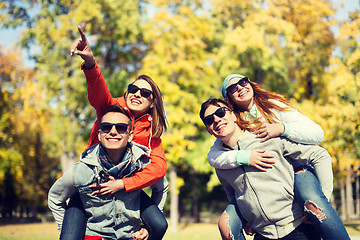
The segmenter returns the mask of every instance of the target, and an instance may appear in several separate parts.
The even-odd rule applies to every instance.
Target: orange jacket
[[[145,114],[137,119],[135,119],[133,133],[133,141],[142,145],[147,146],[151,150],[150,155],[151,163],[146,166],[142,171],[136,173],[129,177],[122,179],[125,187],[126,192],[147,187],[152,185],[162,178],[165,174],[167,169],[167,164],[164,152],[160,138],[150,137],[151,125],[152,118],[149,114]],[[103,112],[107,109],[107,107],[114,104],[118,104],[126,109],[127,109],[126,103],[124,97],[112,98],[104,79],[100,69],[96,63],[93,69],[85,69],[82,63],[82,69],[86,77],[88,94],[88,99],[90,103],[96,110],[97,118],[92,129],[88,145],[89,147],[99,142],[98,137],[99,125],[99,121]],[[132,121],[134,121],[133,117],[129,111],[130,116],[132,117]]]

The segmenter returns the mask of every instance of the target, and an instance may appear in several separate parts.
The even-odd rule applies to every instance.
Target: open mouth
[[[226,123],[221,123],[217,125],[214,129],[215,131],[219,131],[226,126]]]
[[[106,138],[107,141],[112,142],[118,142],[121,140],[117,138]]]
[[[247,94],[248,91],[244,90],[246,91],[243,91],[239,93],[239,97],[241,97]]]
[[[139,99],[135,98],[131,98],[133,99],[130,99],[130,102],[135,105],[140,105],[142,103]]]

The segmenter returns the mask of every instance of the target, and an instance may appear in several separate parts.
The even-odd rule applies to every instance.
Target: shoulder
[[[116,103],[122,107],[127,109],[125,98],[123,96],[121,97],[114,98],[116,99]],[[130,112],[129,109],[128,111]]]
[[[269,102],[271,102],[275,104],[280,107],[284,108],[289,107],[289,106],[277,100],[273,99],[269,99]]]
[[[99,143],[95,144],[86,149],[81,155],[80,158],[80,160],[87,158],[93,155],[98,151]]]

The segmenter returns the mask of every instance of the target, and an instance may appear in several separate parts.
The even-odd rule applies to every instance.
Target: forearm
[[[158,181],[165,176],[167,169],[167,163],[165,157],[164,151],[161,142],[160,138],[153,138],[151,142],[151,149],[150,156],[151,162],[141,171],[136,173],[131,176],[122,179],[125,187],[125,191],[131,191],[144,188],[152,185]]]
[[[279,119],[285,126],[285,134],[284,136],[293,141],[298,142],[296,143],[310,144],[314,145],[318,144],[322,141],[324,137],[324,133],[320,125],[319,125],[314,122],[309,118],[297,111],[294,109],[290,111],[274,111]]]
[[[211,148],[208,154],[208,160],[210,165],[215,168],[222,169],[232,169],[237,167],[240,165],[249,165],[249,163],[250,151],[240,150],[226,150],[222,148],[221,148],[219,144],[223,145],[222,144],[218,139]]]
[[[87,96],[90,103],[95,109],[97,113],[97,116],[100,117],[103,112],[107,107],[111,105],[112,101],[112,97],[109,91],[100,69],[98,65],[96,63],[93,68],[89,69],[85,69],[84,66],[84,62],[82,65],[82,69],[84,72],[86,78],[87,86]]]
[[[164,206],[166,201],[168,190],[169,185],[167,180],[166,177],[161,178],[159,181],[152,185],[152,193],[151,198],[161,211],[163,211]]]
[[[285,152],[284,156],[289,157],[294,160],[302,161],[306,164],[309,164],[313,166],[323,191],[326,197],[330,198],[333,188],[333,181],[332,162],[331,157],[325,149],[318,146],[315,146],[299,144],[290,141],[286,141]]]
[[[318,147],[317,148],[321,149],[313,159],[312,159],[310,164],[313,166],[323,191],[326,197],[330,200],[331,195],[333,190],[333,179],[332,164],[331,157],[325,149]]]
[[[72,196],[72,194],[76,192],[76,188],[73,186],[72,181],[72,175],[71,177],[72,168],[71,170],[66,172],[60,179],[58,179],[50,189],[48,195],[48,205],[50,209],[51,210],[55,220],[58,225],[60,231],[61,227],[63,221],[66,205],[66,200]]]

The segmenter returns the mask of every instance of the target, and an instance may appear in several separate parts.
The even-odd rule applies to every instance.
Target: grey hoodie
[[[72,196],[77,191],[79,191],[82,203],[88,216],[86,235],[95,236],[101,236],[112,239],[132,239],[135,231],[139,230],[141,226],[140,211],[140,190],[136,190],[129,192],[121,191],[117,192],[110,197],[104,196],[97,196],[92,194],[93,190],[90,186],[100,182],[102,169],[98,161],[99,149],[99,143],[87,149],[81,156],[80,162],[75,163],[73,167],[65,172],[63,176],[55,182],[49,191],[48,198],[48,204],[58,225],[60,230],[64,215],[66,204],[66,200]],[[140,160],[143,155],[147,156],[149,150],[145,147],[133,142],[128,145],[126,157],[131,159],[132,164]],[[142,164],[143,168],[147,164]],[[149,162],[149,157],[146,157],[148,161]]]
[[[294,171],[291,161],[298,160],[313,166],[321,184],[324,194],[329,198],[333,188],[333,178],[331,164],[331,158],[325,149],[318,146],[306,145],[295,143],[283,137],[272,138],[262,143],[257,139],[255,135],[249,132],[243,132],[238,141],[237,149],[251,150],[252,149],[266,149],[266,153],[274,155],[275,163],[272,168],[264,172],[259,170],[254,167],[243,165],[233,169],[215,169],[220,181],[224,187],[230,202],[236,202],[243,216],[251,225],[253,229],[265,237],[273,239],[281,238],[287,235],[302,223],[300,215],[303,210],[294,199]],[[224,150],[230,150],[223,145]]]

